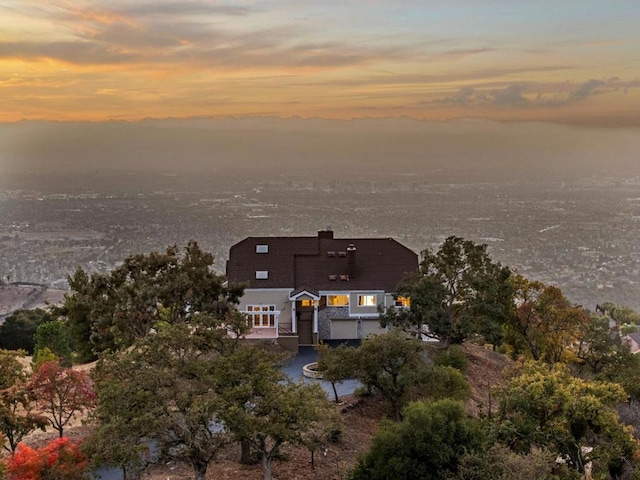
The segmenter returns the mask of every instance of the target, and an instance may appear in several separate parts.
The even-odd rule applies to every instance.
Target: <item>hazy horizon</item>
[[[429,176],[444,181],[562,180],[602,175],[625,177],[640,175],[640,135],[637,129],[570,126],[535,122],[507,123],[475,119],[435,122],[408,119],[310,120],[255,117],[226,119],[185,119],[147,120],[136,122],[57,122],[35,121],[0,124],[0,171],[6,175],[39,174],[123,173],[248,175],[257,171],[262,175],[313,174],[323,178],[339,178],[346,173],[364,178],[403,175]]]

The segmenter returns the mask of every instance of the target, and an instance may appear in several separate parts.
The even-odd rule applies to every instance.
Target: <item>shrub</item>
[[[440,366],[449,366],[455,368],[464,374],[467,372],[468,364],[466,355],[458,345],[452,345],[449,349],[438,352],[434,359],[434,364]]]
[[[88,480],[88,461],[86,457],[80,450],[78,445],[64,437],[59,438],[39,449],[34,449],[21,443],[18,447],[17,452],[6,461],[6,480]]]

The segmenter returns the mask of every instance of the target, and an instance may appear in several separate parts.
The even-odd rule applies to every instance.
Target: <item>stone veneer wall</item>
[[[318,312],[318,340],[327,340],[331,338],[331,318],[349,318],[349,307],[330,307],[328,306]]]

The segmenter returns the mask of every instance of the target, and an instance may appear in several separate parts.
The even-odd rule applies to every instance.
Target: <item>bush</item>
[[[447,399],[434,402],[416,402],[408,405],[403,414],[404,420],[399,423],[384,421],[374,436],[369,451],[360,458],[355,468],[350,475],[350,480],[440,480],[455,472],[460,459],[466,452],[478,450],[482,442],[482,434],[476,420],[468,418],[461,403]]]
[[[461,373],[466,374],[468,366],[468,363],[466,355],[459,346],[453,344],[449,349],[438,352],[434,359],[434,364],[440,366],[450,366],[460,371]]]
[[[501,445],[495,445],[484,451],[465,454],[460,461],[457,474],[453,476],[451,480],[564,480],[578,477],[577,472],[571,471],[565,466],[556,463],[556,454],[545,450],[535,450],[525,455],[518,454]]]
[[[78,445],[64,437],[59,438],[39,449],[34,449],[21,443],[18,447],[17,452],[6,461],[6,480],[88,480],[88,461],[86,457],[80,450]]]
[[[416,392],[418,397],[426,397],[432,400],[446,399],[446,398],[463,401],[467,399],[471,392],[469,384],[463,374],[458,370],[450,366],[433,366],[424,378]]]

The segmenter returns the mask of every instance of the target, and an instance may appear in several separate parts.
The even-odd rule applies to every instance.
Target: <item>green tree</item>
[[[586,464],[591,460],[596,467],[615,471],[631,460],[636,450],[636,446],[630,433],[619,421],[614,407],[627,398],[622,386],[612,383],[588,381],[573,377],[565,364],[555,364],[551,369],[546,365],[530,362],[525,365],[521,373],[511,379],[505,387],[497,390],[499,409],[496,419],[496,431],[498,440],[520,453],[529,453],[534,446],[548,448],[561,454],[572,468],[582,473]]]
[[[467,416],[461,403],[447,399],[434,402],[417,402],[409,404],[405,409],[402,422],[398,423],[383,421],[374,436],[369,449],[358,461],[356,466],[349,476],[350,480],[439,480],[456,472],[459,461],[465,453],[479,448],[482,442],[482,435],[477,422]]]
[[[291,383],[281,369],[285,357],[256,347],[243,347],[235,350],[232,354],[219,357],[216,362],[215,388],[222,402],[219,413],[221,419],[231,432],[236,440],[251,447],[260,457],[265,479],[270,479],[273,461],[277,458],[284,444],[305,445],[313,454],[326,440],[326,435],[339,429],[340,423],[336,418],[335,407],[329,402],[318,384],[301,384]]]
[[[625,324],[633,324],[637,325],[640,324],[640,313],[629,307],[614,304],[610,302],[605,302],[596,306],[596,310],[606,315],[615,321],[616,325],[619,327]]]
[[[356,378],[369,388],[379,391],[391,407],[396,420],[402,420],[402,410],[408,400],[408,394],[410,389],[421,383],[427,375],[428,371],[425,359],[426,353],[423,345],[420,341],[407,337],[403,331],[395,331],[380,335],[373,335],[366,338],[356,352],[354,364]]]
[[[535,360],[544,360],[549,363],[571,360],[575,358],[575,346],[583,335],[588,323],[588,313],[580,307],[572,305],[564,296],[558,287],[545,285],[541,282],[528,280],[520,276],[516,276],[511,279],[515,291],[516,309],[507,319],[507,328],[511,334],[512,342],[516,347],[520,346]]]
[[[318,353],[318,370],[322,375],[323,379],[330,382],[333,390],[335,403],[339,403],[339,399],[336,387],[337,384],[355,376],[355,370],[354,365],[356,352],[355,348],[342,344],[335,348],[333,348],[326,344],[319,344],[315,347]]]
[[[437,252],[426,250],[422,252],[423,259],[420,264],[418,273],[402,281],[398,287],[397,295],[412,299],[409,309],[389,308],[382,317],[383,326],[390,325],[399,327],[406,331],[429,335],[439,340],[445,349],[452,344],[461,343],[472,333],[482,334],[487,341],[495,345],[500,343],[501,325],[513,306],[511,285],[508,281],[511,273],[508,268],[492,261],[486,251],[487,245],[477,245],[470,241],[453,236],[446,239]]]
[[[18,310],[9,315],[0,326],[0,349],[11,350],[24,350],[30,355],[34,353],[34,348],[35,344],[34,337],[37,327],[53,320],[50,313],[42,309],[36,309],[32,310]]]
[[[68,282],[73,293],[70,295],[65,293],[63,305],[52,307],[52,314],[58,318],[63,318],[67,320],[67,328],[74,350],[74,356],[76,361],[80,363],[90,362],[96,359],[96,355],[91,341],[92,325],[92,311],[93,305],[92,296],[97,294],[93,285],[88,275],[82,269],[78,268],[74,274],[68,277]]]
[[[65,323],[61,320],[54,320],[49,322],[39,325],[36,330],[34,338],[35,342],[34,355],[37,356],[41,350],[47,348],[63,361],[66,366],[71,366],[72,349],[69,334]]]
[[[4,445],[5,450],[15,453],[17,446],[24,437],[38,428],[44,430],[47,423],[46,419],[34,412],[34,405],[28,394],[26,386],[28,376],[23,363],[19,359],[24,356],[24,352],[0,350],[0,431],[6,438],[9,445]]]
[[[305,445],[310,448],[312,442],[312,432],[320,422],[329,417],[334,408],[327,400],[325,395],[319,384],[303,384],[287,382],[267,384],[260,380],[258,388],[254,385],[249,387],[252,392],[250,400],[243,405],[233,401],[220,412],[221,417],[238,439],[247,439],[261,458],[264,480],[272,480],[272,464],[284,444]],[[243,393],[247,391],[247,384],[238,387]],[[235,397],[235,392],[231,391],[231,398]]]
[[[609,320],[606,316],[590,315],[588,323],[578,343],[576,355],[582,372],[588,375],[596,376],[602,374],[618,371],[625,368],[632,360],[633,355],[630,351],[629,346],[623,342],[620,336],[616,332],[612,332],[609,327]]]
[[[218,318],[203,314],[189,315],[180,322],[158,322],[154,328],[154,333],[138,340],[133,347],[104,357],[95,372],[98,405],[94,416],[99,423],[92,441],[101,444],[117,435],[114,426],[122,428],[121,434],[127,445],[141,446],[146,439],[154,439],[161,454],[189,462],[193,467],[196,480],[203,480],[209,465],[221,447],[229,441],[230,435],[220,416],[221,401],[216,388],[220,381],[217,377],[217,361],[239,348],[239,337],[247,328],[245,318],[236,311],[227,311],[224,317]],[[112,449],[112,463],[126,467],[132,460],[120,450]]]
[[[329,408],[327,404],[323,404],[323,413],[316,416],[316,418],[302,431],[300,443],[308,449],[311,455],[311,468],[315,469],[315,453],[320,450],[327,447],[329,443],[337,442],[341,436],[342,430],[342,419],[339,414],[335,409]]]
[[[99,425],[82,444],[82,449],[90,460],[91,465],[95,469],[107,466],[120,469],[122,473],[122,480],[128,480],[137,478],[145,460],[148,456],[150,448],[149,444],[141,443],[135,432],[131,432],[129,428],[129,420],[124,416],[112,416],[109,423]]]
[[[157,321],[162,320],[171,323],[179,322],[196,313],[208,314],[222,319],[242,295],[242,286],[225,286],[223,277],[215,274],[212,269],[213,256],[201,250],[196,242],[192,241],[182,251],[176,246],[169,247],[165,253],[138,254],[127,258],[122,265],[107,274],[95,274],[90,277],[80,269],[68,280],[74,293],[67,297],[59,313],[66,316],[70,325],[70,330],[81,357],[88,356],[86,345],[91,344],[93,353],[107,352],[129,347],[138,339],[146,336]]]

